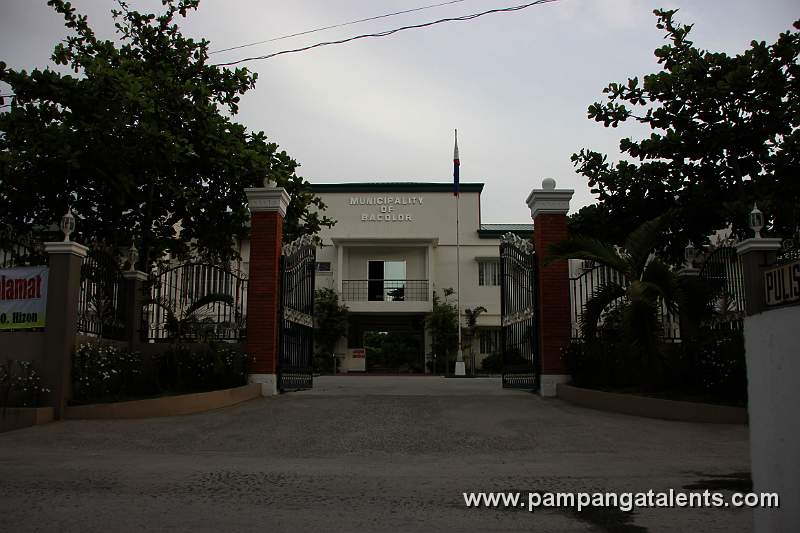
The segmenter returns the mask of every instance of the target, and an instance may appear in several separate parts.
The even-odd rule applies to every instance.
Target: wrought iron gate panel
[[[537,296],[536,277],[536,261],[532,244],[509,232],[501,239],[500,250],[501,288],[501,327],[502,383],[505,388],[537,388],[539,376],[538,329],[538,313],[536,307]]]
[[[248,277],[238,270],[232,270],[229,265],[189,261],[175,264],[152,274],[145,290],[145,297],[148,302],[142,307],[141,328],[146,339],[157,342],[174,340],[178,335],[185,340],[196,340],[200,337],[207,337],[219,340],[241,340],[246,338],[246,317],[248,286]],[[212,294],[229,296],[231,302],[213,301],[192,313],[194,320],[192,326],[176,331],[171,330],[168,310],[176,316],[186,320],[186,311],[197,301]]]
[[[705,259],[699,273],[700,278],[709,283],[714,291],[714,299],[712,304],[717,313],[712,327],[716,329],[728,329],[738,331],[743,331],[743,319],[746,307],[745,287],[743,266],[734,246],[720,246]]]
[[[315,279],[316,248],[311,238],[304,236],[283,247],[280,263],[281,273],[281,306],[278,377],[278,384],[281,391],[299,390],[311,388],[313,383],[313,318]]]
[[[77,331],[81,333],[96,335],[101,338],[120,340],[125,339],[125,306],[126,298],[125,283],[117,260],[111,253],[98,249],[92,249],[83,260],[81,267],[81,280],[78,301],[78,312]]]

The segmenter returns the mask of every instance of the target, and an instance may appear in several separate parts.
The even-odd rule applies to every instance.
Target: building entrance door
[[[373,373],[381,373],[402,374],[417,373],[421,374],[425,372],[424,339],[424,316],[388,315],[381,316],[351,315],[349,328],[348,343],[350,348],[365,348],[365,371]]]

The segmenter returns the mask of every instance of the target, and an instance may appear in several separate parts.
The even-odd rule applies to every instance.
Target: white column
[[[433,256],[434,248],[432,243],[428,244],[426,252],[426,278],[428,281],[428,301],[432,302],[433,298],[434,282],[434,265]]]
[[[340,244],[336,244],[337,260],[337,264],[335,276],[336,276],[336,289],[341,301],[343,285],[342,283],[344,275],[344,263],[343,259],[344,251],[344,246]]]

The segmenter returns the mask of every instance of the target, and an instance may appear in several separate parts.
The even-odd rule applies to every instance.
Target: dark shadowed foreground
[[[747,426],[709,425],[651,420],[582,409],[520,391],[503,391],[497,380],[414,377],[345,377],[316,379],[314,390],[252,401],[238,406],[198,415],[147,420],[69,421],[0,434],[0,522],[4,531],[319,531],[750,531],[752,517],[750,510],[716,509],[647,509],[626,513],[613,509],[593,509],[580,513],[570,509],[524,510],[466,509],[463,491],[636,491],[676,489],[746,490],[749,467]]]

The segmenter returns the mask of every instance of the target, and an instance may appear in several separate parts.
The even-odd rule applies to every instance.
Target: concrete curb
[[[255,382],[241,387],[207,392],[163,397],[150,399],[110,403],[70,406],[66,408],[65,419],[122,419],[147,418],[183,415],[207,411],[229,406],[260,397],[261,393],[261,386]]]
[[[651,418],[692,422],[731,424],[748,424],[748,411],[744,408],[684,401],[669,400],[628,394],[614,393],[577,387],[565,384],[558,384],[557,389],[558,398],[579,406],[595,409]]]
[[[41,407],[37,408],[29,407],[7,407],[4,414],[0,409],[0,433],[46,423],[52,422],[54,418],[54,411],[52,407]]]

